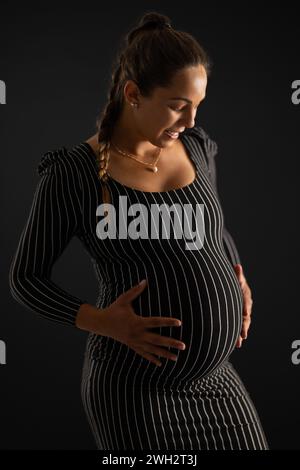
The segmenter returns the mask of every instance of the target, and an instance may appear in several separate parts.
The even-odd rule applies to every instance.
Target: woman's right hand
[[[102,334],[125,344],[143,357],[161,367],[161,363],[154,355],[162,356],[168,359],[176,360],[178,357],[163,347],[171,347],[181,349],[185,349],[185,344],[182,342],[173,338],[160,335],[149,331],[149,328],[180,326],[182,322],[176,318],[156,316],[144,317],[136,314],[131,304],[132,301],[142,293],[147,284],[147,280],[145,280],[123,293],[108,307],[103,309],[101,313],[102,319]]]

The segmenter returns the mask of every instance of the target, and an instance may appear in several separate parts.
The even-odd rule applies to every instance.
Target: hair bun
[[[149,13],[145,14],[141,20],[140,25],[142,27],[157,28],[161,28],[165,27],[172,28],[170,19],[167,16],[163,15],[153,12],[154,13]]]

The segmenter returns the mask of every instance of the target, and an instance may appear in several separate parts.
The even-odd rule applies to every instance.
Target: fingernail
[[[138,284],[141,285],[142,285],[146,283],[146,279],[144,279]]]

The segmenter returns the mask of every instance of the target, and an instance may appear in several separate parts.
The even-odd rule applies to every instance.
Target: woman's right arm
[[[144,317],[135,314],[131,302],[145,289],[145,283],[138,284],[122,294],[107,308],[100,309],[62,289],[51,280],[52,267],[67,246],[73,236],[82,231],[82,192],[78,168],[66,149],[62,148],[55,152],[47,152],[38,168],[41,178],[37,186],[29,216],[24,228],[10,268],[9,277],[10,289],[14,298],[23,305],[49,320],[76,327],[89,332],[110,337],[127,345],[143,357],[156,364],[160,364],[155,354],[171,359],[176,360],[176,356],[164,348],[169,347],[180,348],[185,347],[180,341],[151,332],[149,329],[165,326],[180,326],[178,319],[167,317]]]
[[[11,263],[9,274],[9,284],[12,295],[22,305],[49,320],[76,327],[76,317],[81,306],[88,303],[64,290],[51,280],[51,276],[53,265],[63,252],[74,235],[81,230],[82,218],[82,201],[79,171],[75,161],[70,156],[64,147],[54,151],[45,153],[42,158],[38,168],[40,179],[37,185],[29,215],[20,237],[16,252]]]

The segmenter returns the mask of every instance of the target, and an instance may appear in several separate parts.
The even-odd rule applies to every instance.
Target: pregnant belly
[[[176,362],[162,358],[163,367],[157,373],[161,378],[162,383],[165,379],[171,384],[174,380],[178,383],[198,379],[208,375],[226,360],[234,349],[241,330],[242,322],[243,298],[241,289],[236,275],[231,265],[227,261],[221,265],[203,267],[200,271],[193,270],[193,276],[187,276],[188,272],[186,270],[187,285],[181,284],[178,293],[172,285],[172,317],[182,318],[182,327],[168,327],[158,328],[152,330],[162,335],[182,340],[187,346],[183,352],[171,347],[170,351],[176,354],[178,358]],[[160,315],[165,316],[167,306],[169,298]]]
[[[90,338],[88,350],[92,352],[92,358],[104,362],[111,360],[110,373],[117,374],[118,381],[126,381],[130,380],[138,386],[179,386],[204,377],[211,373],[225,361],[234,349],[241,330],[242,322],[243,298],[241,289],[236,275],[228,260],[224,258],[221,263],[210,264],[206,263],[199,268],[189,265],[172,277],[172,271],[168,270],[168,278],[157,270],[153,276],[151,272],[147,272],[148,285],[141,295],[132,302],[135,312],[143,316],[167,316],[181,319],[183,324],[179,327],[170,327],[152,328],[151,331],[164,336],[182,340],[186,345],[186,349],[182,351],[172,347],[168,350],[177,355],[177,362],[161,357],[162,366],[158,367],[125,345],[118,342],[111,338],[102,337]]]

